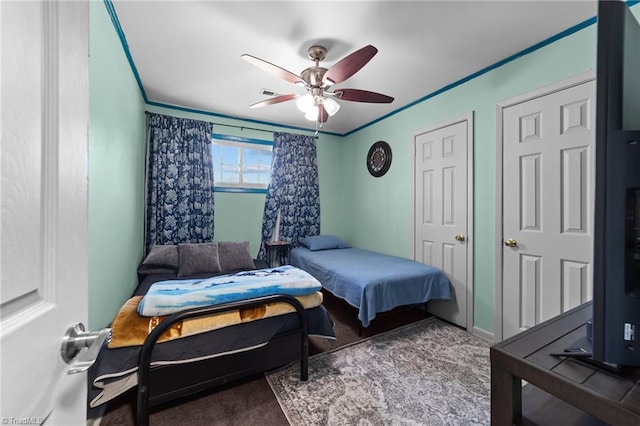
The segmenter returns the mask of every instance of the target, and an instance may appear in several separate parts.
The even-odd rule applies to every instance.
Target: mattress
[[[385,312],[400,306],[420,304],[436,299],[451,299],[452,295],[450,280],[441,269],[404,258],[356,248],[347,248],[311,251],[303,246],[291,250],[291,264],[306,271],[320,281],[323,287],[336,296],[345,300],[359,310],[358,317],[364,327],[368,326],[378,313]]]
[[[184,364],[250,350],[266,345],[273,337],[299,328],[299,320],[296,312],[285,314],[234,325],[157,344],[152,355],[152,366],[179,364]],[[89,371],[89,407],[94,408],[112,399],[137,385],[138,362],[141,346],[129,346],[109,349],[107,340],[102,348],[96,362]],[[306,310],[307,314],[309,336],[316,336],[335,340],[332,321],[324,306],[320,305]],[[167,274],[156,274],[143,277],[133,296],[143,296],[153,283],[169,279],[175,279],[175,275]]]

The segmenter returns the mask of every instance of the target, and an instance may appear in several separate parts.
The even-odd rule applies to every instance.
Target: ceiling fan
[[[271,63],[248,54],[240,55],[244,60],[287,81],[302,86],[307,89],[304,95],[292,94],[284,94],[250,105],[250,108],[262,107],[296,99],[296,105],[304,113],[306,118],[322,125],[339,110],[340,106],[334,99],[346,101],[373,103],[391,103],[395,98],[385,95],[365,90],[347,88],[330,90],[332,86],[343,82],[352,76],[371,60],[378,51],[374,46],[368,45],[346,56],[328,69],[320,66],[320,62],[326,58],[327,51],[326,47],[314,45],[308,49],[309,58],[315,62],[315,66],[310,67],[302,71],[299,76],[289,71]]]

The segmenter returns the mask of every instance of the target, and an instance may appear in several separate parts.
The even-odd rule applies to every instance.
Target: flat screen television
[[[593,311],[591,341],[591,358],[596,361],[619,366],[640,366],[640,79],[640,25],[625,1],[599,1],[597,27],[596,170],[593,284]]]

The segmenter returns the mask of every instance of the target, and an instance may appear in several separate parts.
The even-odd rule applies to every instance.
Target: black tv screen
[[[596,177],[594,251],[594,276],[592,354],[593,360],[622,366],[640,366],[640,259],[640,24],[624,1],[600,1],[598,6],[597,45]]]

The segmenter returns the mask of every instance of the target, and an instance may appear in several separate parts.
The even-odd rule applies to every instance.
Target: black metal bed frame
[[[273,295],[219,305],[189,309],[171,315],[164,320],[147,336],[140,353],[138,367],[138,378],[136,424],[140,426],[149,425],[149,411],[150,407],[199,391],[211,388],[224,383],[281,366],[299,356],[301,381],[308,380],[308,322],[305,309],[295,297],[288,295]],[[276,302],[287,303],[295,308],[300,323],[298,329],[276,336],[266,346],[197,362],[192,366],[184,365],[151,367],[151,357],[157,341],[161,335],[173,325],[184,320],[207,316],[240,308],[249,309]],[[290,344],[299,338],[300,342],[299,350]],[[155,386],[161,391],[156,392]]]

